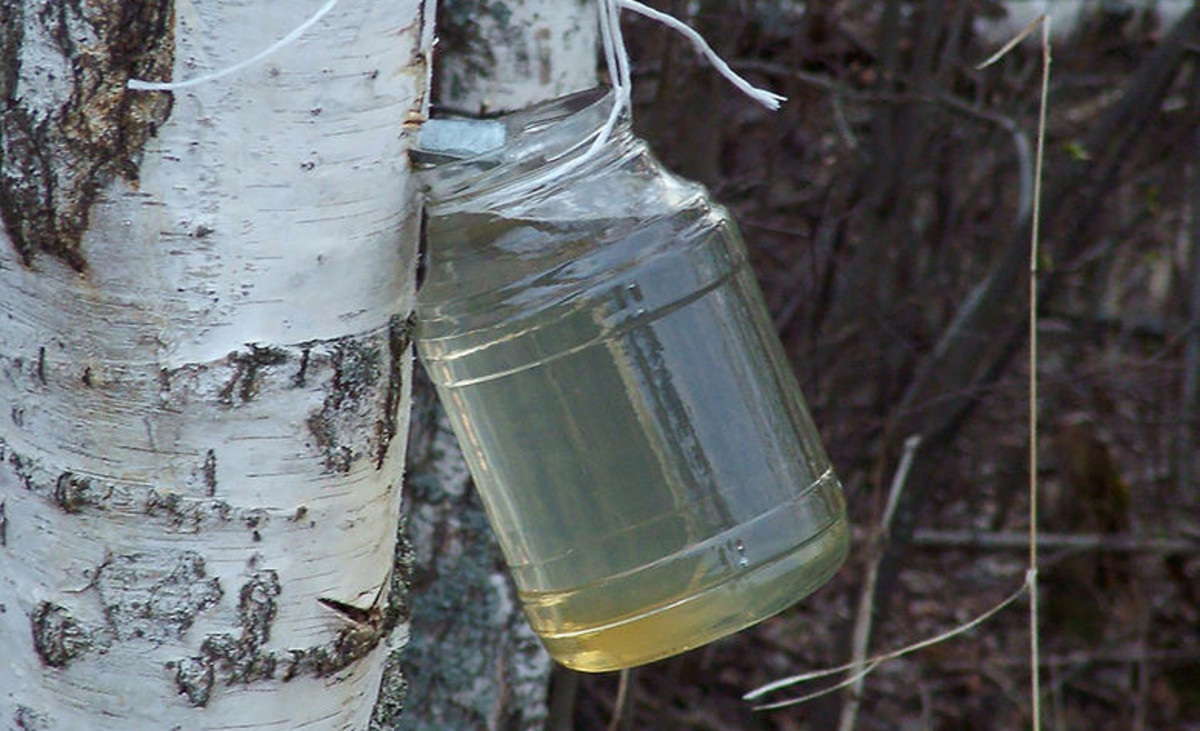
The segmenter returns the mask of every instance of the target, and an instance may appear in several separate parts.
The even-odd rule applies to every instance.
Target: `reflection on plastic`
[[[774,332],[736,227],[701,187],[667,174],[624,124],[598,155],[579,166],[556,167],[581,154],[608,114],[611,98],[593,90],[484,123],[503,126],[504,146],[463,159],[442,148],[415,152],[428,193],[426,278],[418,297],[417,347],[454,424],[470,468],[521,594],[527,616],[556,661],[583,671],[612,670],[666,657],[725,636],[784,609],[829,579],[845,558],[848,532],[840,490]]]

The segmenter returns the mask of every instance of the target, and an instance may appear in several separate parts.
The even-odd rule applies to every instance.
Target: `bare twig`
[[[1133,662],[1145,662],[1160,666],[1179,665],[1189,665],[1200,661],[1200,649],[1151,650],[1135,649],[1127,645],[1119,645],[1101,651],[1090,650],[1054,655],[1043,655],[1040,663],[1043,668],[1073,668],[1097,665],[1123,665]],[[1028,668],[1029,657],[1020,656],[992,656],[985,661],[984,668]],[[968,661],[947,663],[939,666],[941,670],[953,673],[980,670],[979,660],[972,659]]]
[[[1042,185],[1051,61],[1050,40],[1051,21],[1049,16],[1042,16],[1042,69],[1035,163],[1033,207],[1031,226],[1029,299],[1029,417],[1030,421],[1029,446],[1029,540],[1030,608],[1031,696],[1033,731],[1041,731],[1040,642],[1040,614],[1038,589],[1039,529],[1038,496],[1039,492],[1038,449],[1039,426],[1038,419],[1038,344],[1040,231],[1041,219]]]
[[[927,104],[938,105],[969,118],[999,127],[1012,137],[1018,166],[1018,180],[1021,185],[1016,219],[1023,222],[1030,214],[1032,197],[1033,157],[1029,138],[1013,118],[966,101],[950,93],[930,90],[924,93],[873,91],[857,89],[826,75],[791,68],[783,64],[746,58],[733,64],[738,71],[752,71],[798,81],[829,92],[835,112],[835,122],[841,135],[852,149],[857,148],[857,139],[841,113],[843,99],[869,104]]]
[[[897,504],[907,479],[915,453],[920,443],[920,436],[914,436],[907,439],[904,446],[905,450],[891,485],[884,513],[873,538],[876,547],[872,552],[858,608],[853,634],[851,664],[857,668],[866,666],[874,611],[874,601],[880,562],[884,554],[884,547]],[[865,682],[865,674],[852,672],[853,683],[847,688],[847,697],[841,712],[838,731],[852,731],[855,725]]]
[[[1147,718],[1151,703],[1150,697],[1151,673],[1150,663],[1146,656],[1144,649],[1149,643],[1150,626],[1152,622],[1151,613],[1145,604],[1139,603],[1138,626],[1138,646],[1141,651],[1138,658],[1130,660],[1136,669],[1137,690],[1134,700],[1134,716],[1131,731],[1147,731]]]
[[[1188,224],[1190,228],[1189,265],[1186,296],[1190,329],[1186,341],[1182,406],[1176,437],[1177,482],[1181,489],[1181,494],[1186,494],[1194,484],[1195,470],[1194,435],[1200,422],[1200,315],[1200,125],[1195,132],[1193,153],[1189,161],[1187,178],[1190,189],[1186,205],[1191,209]],[[1193,63],[1190,103],[1194,114],[1200,111],[1200,63]]]
[[[619,731],[628,696],[631,672],[629,668],[625,668],[620,671],[618,690],[614,708],[611,720],[606,731]]]
[[[1049,39],[1046,33],[1049,23],[1049,17],[1044,14],[1039,16],[1018,33],[1009,41],[991,56],[976,66],[976,70],[982,70],[994,64],[1009,53],[1040,27],[1043,31],[1043,39]],[[1044,40],[1043,47],[1049,44]]]
[[[575,727],[573,721],[579,686],[579,674],[564,667],[556,667],[553,674],[553,681],[551,689],[547,727],[551,731],[569,731]]]

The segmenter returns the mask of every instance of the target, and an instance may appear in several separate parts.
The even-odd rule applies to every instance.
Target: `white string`
[[[714,51],[700,34],[689,26],[672,16],[649,7],[636,0],[604,0],[661,23],[685,36],[699,52],[703,54],[717,71],[741,91],[755,101],[772,111],[777,110],[787,98],[754,86],[736,72]]]
[[[608,142],[623,111],[631,108],[631,98],[632,90],[628,56],[620,26],[619,10],[614,0],[599,0],[598,7],[602,46],[610,79],[614,92],[614,105],[604,126],[587,151],[567,169],[572,169],[588,161]]]
[[[608,142],[622,113],[632,109],[632,88],[630,63],[620,24],[620,10],[627,9],[663,24],[685,36],[705,56],[718,72],[749,97],[771,110],[777,110],[786,97],[755,87],[734,71],[709,45],[699,33],[678,19],[649,7],[635,0],[597,0],[601,41],[609,77],[614,90],[614,104],[606,123],[585,153],[555,170],[554,175],[562,175],[586,163]]]
[[[127,88],[134,90],[163,91],[172,91],[186,88],[216,80],[235,73],[266,58],[294,42],[305,32],[323,18],[338,4],[341,0],[328,0],[315,13],[286,35],[258,53],[233,65],[209,74],[178,82],[153,82],[137,79],[130,79],[127,83]]]

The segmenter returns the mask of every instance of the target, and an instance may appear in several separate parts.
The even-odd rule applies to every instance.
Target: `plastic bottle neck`
[[[429,205],[435,215],[485,204],[491,207],[552,191],[564,182],[633,152],[639,143],[632,133],[627,115],[621,119],[607,143],[582,165],[578,164],[606,123],[614,101],[612,90],[598,87],[489,120],[429,120],[411,154]]]

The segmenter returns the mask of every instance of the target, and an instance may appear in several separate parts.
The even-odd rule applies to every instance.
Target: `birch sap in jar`
[[[597,154],[576,165],[608,118],[612,96],[596,89],[492,120],[428,122],[414,156],[428,199],[426,217],[427,265],[417,304],[417,348],[450,417],[530,621],[554,659],[577,670],[601,671],[633,666],[682,652],[747,627],[789,606],[828,580],[843,562],[849,541],[842,494],[776,336],[735,225],[702,187],[668,174],[623,122]]]

